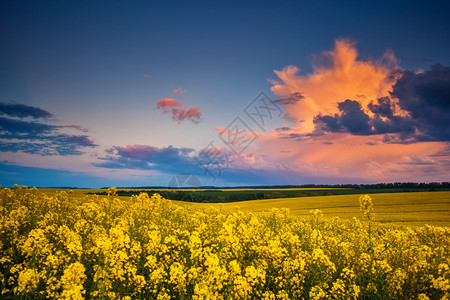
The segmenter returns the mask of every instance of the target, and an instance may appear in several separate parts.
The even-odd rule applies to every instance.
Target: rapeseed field
[[[144,193],[127,199],[115,197],[115,188],[110,188],[107,196],[80,196],[63,190],[50,197],[35,188],[16,186],[12,189],[4,188],[0,190],[0,297],[19,299],[289,299],[448,299],[450,291],[450,229],[446,227],[425,226],[409,228],[374,223],[376,208],[369,194],[359,197],[361,213],[359,218],[344,220],[337,218],[324,218],[321,210],[312,210],[307,217],[291,216],[288,209],[274,209],[258,214],[240,211],[226,211],[219,208],[190,209],[179,206],[157,194],[150,196]]]

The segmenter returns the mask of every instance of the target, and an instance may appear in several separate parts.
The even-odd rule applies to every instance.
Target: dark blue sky
[[[243,109],[262,90],[274,99],[281,96],[270,91],[275,84],[267,79],[278,79],[274,71],[294,64],[302,75],[311,74],[313,67],[329,64],[322,52],[334,50],[336,39],[347,38],[354,41],[361,61],[377,61],[389,48],[394,52],[398,68],[420,72],[435,64],[450,65],[450,2],[446,1],[323,1],[317,2],[287,1],[222,2],[160,1],[10,1],[2,0],[0,6],[0,103],[20,104],[45,110],[55,116],[52,120],[24,119],[30,122],[50,124],[54,130],[38,141],[27,139],[17,147],[18,136],[12,136],[5,122],[0,130],[10,133],[1,136],[0,162],[8,166],[8,171],[0,174],[0,182],[10,186],[17,178],[8,176],[14,166],[49,169],[43,176],[53,185],[52,172],[61,179],[61,185],[72,185],[67,177],[57,175],[62,171],[85,175],[86,181],[79,180],[77,185],[97,186],[121,183],[132,185],[137,175],[140,183],[163,184],[175,173],[173,165],[170,169],[126,170],[99,167],[117,147],[140,145],[162,149],[172,146],[178,149],[190,148],[199,151],[217,136],[216,127],[223,128],[232,120],[243,113]],[[313,178],[302,173],[291,182],[292,176],[276,181],[289,183],[350,181],[360,176],[341,177],[333,171],[325,171]],[[178,109],[187,112],[191,107],[200,109],[201,117],[199,124],[190,121],[189,115],[171,115],[172,109],[165,112],[157,108],[157,101],[168,98],[179,101]],[[220,184],[268,183],[269,179],[257,179],[252,170],[245,177],[245,167],[239,166],[239,181],[224,177]],[[66,146],[73,150],[71,156],[60,154],[68,151],[55,150],[63,141],[74,142],[79,144]],[[279,120],[274,126],[298,128],[292,117]],[[396,177],[380,178],[367,175],[363,181],[406,179],[403,174]],[[274,166],[272,158],[269,175],[276,176],[285,169]],[[49,136],[58,135],[58,143],[49,144]],[[53,151],[35,151],[36,147],[50,147]],[[266,170],[265,163],[251,167]],[[76,125],[87,130],[78,130],[67,125]],[[430,146],[440,150],[447,144]],[[17,174],[23,173],[25,169],[18,167]],[[158,165],[157,161],[148,161],[149,165]],[[186,93],[172,93],[180,88]],[[332,99],[336,104],[346,99]],[[3,117],[18,119],[5,113]],[[411,152],[405,152],[405,157],[411,157]],[[418,157],[429,155],[421,152]]]

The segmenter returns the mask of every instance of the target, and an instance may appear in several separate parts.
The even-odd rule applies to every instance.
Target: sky
[[[43,187],[167,186],[173,184],[215,186],[370,183],[407,181],[426,182],[450,181],[450,25],[448,1],[228,1],[23,1],[0,0],[0,184],[5,187],[15,184]]]

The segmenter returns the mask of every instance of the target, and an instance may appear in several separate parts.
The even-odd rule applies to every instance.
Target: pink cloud
[[[116,146],[115,148],[121,155],[129,158],[138,159],[142,159],[140,160],[146,159],[151,155],[158,152],[158,148],[152,146],[142,145],[130,145],[126,147],[122,147]]]
[[[181,88],[178,89],[174,90],[173,93],[178,94],[182,94],[186,92],[187,91]]]
[[[179,123],[185,120],[189,120],[196,124],[200,122],[201,116],[200,108],[196,107],[188,107],[181,102],[174,99],[168,98],[164,98],[166,99],[158,100],[157,105],[158,109],[163,109],[164,113],[170,113],[172,116],[172,120],[176,121]]]
[[[445,151],[447,143],[443,142],[429,142],[405,144],[384,144],[382,136],[357,136],[346,133],[332,133],[321,136],[312,137],[302,134],[293,135],[274,131],[268,135],[261,134],[254,144],[252,149],[246,153],[246,157],[237,160],[239,168],[258,168],[265,171],[284,172],[302,177],[317,178],[333,178],[341,182],[345,181],[352,182],[356,180],[364,182],[407,181],[444,181],[448,176],[448,164],[450,153],[438,157],[436,153]]]
[[[151,78],[152,76],[148,74],[144,74],[144,76],[143,74],[144,78]]]

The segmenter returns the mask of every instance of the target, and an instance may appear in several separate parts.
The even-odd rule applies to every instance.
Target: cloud
[[[151,78],[152,76],[148,74],[144,74],[143,77],[146,78]]]
[[[299,75],[300,69],[291,65],[279,70],[274,71],[278,79],[269,81],[273,84],[271,89],[280,99],[289,98],[293,95],[302,95],[297,97],[295,102],[285,106],[285,118],[294,123],[305,132],[311,131],[315,128],[314,119],[319,113],[333,114],[338,112],[337,103],[350,99],[357,99],[364,107],[372,100],[389,95],[394,78],[389,76],[396,67],[396,59],[389,50],[379,60],[364,60],[358,59],[358,52],[355,47],[355,43],[347,39],[336,39],[334,50],[322,53],[327,64],[321,65],[313,65],[313,72],[306,75]]]
[[[299,101],[305,98],[302,93],[298,92],[295,92],[286,97],[275,100],[272,101],[272,103],[287,105],[290,104],[295,104]]]
[[[0,116],[0,139],[1,143],[0,148],[0,152],[16,152],[21,151],[27,153],[42,155],[79,155],[83,154],[82,148],[89,147],[96,147],[97,145],[86,135],[76,135],[65,132],[64,128],[71,128],[85,132],[88,130],[78,125],[54,125],[43,122],[50,118],[53,118],[53,114],[39,108],[17,104],[8,104],[0,103],[0,107],[1,111],[4,116]],[[33,121],[29,120],[30,117],[34,119]]]
[[[86,133],[89,131],[88,129],[83,127],[79,125],[65,125],[62,127],[69,128],[73,128]]]
[[[392,96],[398,99],[398,103],[399,107],[410,114],[411,118],[417,122],[418,129],[422,132],[420,138],[424,140],[431,140],[450,141],[450,67],[438,64],[434,64],[428,71],[416,72],[405,70],[393,86]]]
[[[178,94],[182,94],[186,92],[187,91],[181,88],[178,89],[174,90],[173,93]]]
[[[414,156],[404,156],[401,161],[398,162],[398,164],[416,165],[432,165],[435,163],[431,158],[424,156],[420,157],[416,155],[412,155]]]
[[[67,144],[80,145],[78,146],[87,147],[92,147],[97,146],[94,144],[94,140],[85,135],[69,135],[65,134],[67,135],[60,135],[60,137],[61,141]]]
[[[42,123],[26,121],[19,120],[2,117],[0,117],[0,138],[13,139],[11,138],[22,139],[36,139],[42,136],[48,135],[58,128],[55,126]]]
[[[337,39],[333,51],[322,52],[327,64],[313,66],[313,73],[302,76],[298,75],[299,69],[294,66],[289,66],[280,71],[275,71],[279,79],[270,81],[274,84],[271,90],[282,99],[288,99],[295,95],[302,95],[294,102],[282,103],[285,107],[285,118],[295,124],[295,132],[290,134],[292,139],[298,139],[300,134],[318,133],[323,134],[327,132],[338,133],[349,133],[355,135],[384,135],[384,143],[407,143],[429,141],[450,141],[450,68],[439,64],[432,65],[430,70],[413,71],[400,69],[392,52],[388,51],[378,60],[360,60],[354,43],[346,39]],[[286,134],[282,138],[289,138]]]
[[[197,125],[200,121],[201,117],[201,113],[199,108],[195,107],[190,108],[181,102],[174,99],[168,98],[164,98],[166,99],[158,100],[157,105],[158,108],[163,110],[165,114],[166,113],[170,113],[172,116],[172,120],[176,121],[180,123],[186,119],[191,121]]]
[[[392,119],[394,116],[394,105],[396,104],[391,103],[391,101],[389,97],[383,97],[378,99],[378,103],[375,104],[372,100],[368,105],[368,108],[374,113],[382,117],[387,117],[385,118]]]
[[[195,150],[191,148],[178,148],[171,146],[159,148],[157,147],[146,145],[131,145],[124,147],[116,146],[107,150],[108,156],[102,158],[103,162],[93,164],[98,167],[108,168],[123,169],[157,170],[159,171],[174,172],[178,173],[195,170],[196,164],[192,154]]]
[[[16,117],[21,118],[30,117],[36,119],[40,118],[45,119],[55,117],[51,113],[45,110],[36,107],[28,106],[22,104],[18,104],[4,103],[0,102],[0,113],[9,117]]]
[[[288,127],[285,123],[283,127],[276,128],[275,131],[278,132],[286,132],[292,130],[292,128]]]
[[[369,125],[370,117],[363,111],[360,103],[356,101],[350,100],[346,100],[338,104],[338,108],[341,114],[336,114],[333,116],[321,116],[320,114],[315,118],[314,123],[323,123],[328,130],[334,132],[340,132],[344,128],[349,132],[353,134],[369,134],[371,131],[371,126]]]
[[[61,135],[42,137],[38,139],[22,141],[12,141],[14,142],[3,141],[0,146],[0,152],[16,152],[21,151],[26,153],[44,155],[80,155],[84,153],[80,148],[87,147],[96,147],[93,140],[86,136],[79,136],[65,135],[61,134]]]
[[[414,72],[407,70],[402,71],[400,76],[393,86],[391,97],[380,97],[376,102],[372,101],[367,105],[367,111],[363,108],[360,102],[353,100],[347,100],[338,104],[339,113],[332,115],[318,115],[313,119],[318,129],[331,132],[346,132],[357,135],[392,134],[384,137],[386,143],[437,141],[450,141],[450,68],[438,64],[431,67],[429,71]]]
[[[93,166],[108,169],[119,169],[149,171],[157,171],[163,174],[182,174],[182,173],[200,176],[217,183],[223,180],[229,183],[228,179],[235,180],[237,179],[230,174],[240,169],[230,168],[234,156],[231,150],[221,147],[216,147],[212,143],[198,152],[191,148],[183,147],[178,148],[173,146],[163,147],[156,147],[148,145],[129,145],[125,147],[116,146],[111,148],[106,151],[107,155],[100,158],[101,162],[92,163]]]
[[[448,133],[450,126],[449,68],[441,65],[433,65],[430,70],[412,71],[404,70],[399,67],[392,52],[388,50],[380,59],[361,59],[353,42],[344,39],[336,40],[334,49],[323,53],[325,64],[314,64],[312,73],[301,75],[297,66],[288,66],[276,72],[278,79],[269,81],[273,84],[272,91],[281,99],[288,99],[297,94],[296,101],[279,101],[284,107],[284,119],[290,122],[267,133],[261,133],[248,152],[255,160],[236,160],[241,168],[252,168],[273,174],[288,174],[292,177],[309,178],[313,181],[344,182],[407,181],[435,181],[446,180],[450,171],[450,157]]]
[[[372,112],[372,117],[368,115],[368,111],[364,110],[360,102],[353,100],[347,100],[338,104],[339,113],[332,115],[324,115],[320,114],[315,117],[314,121],[317,129],[332,132],[346,132],[355,135],[373,135],[393,133],[401,133],[397,137],[401,140],[411,142],[411,138],[413,138],[416,130],[415,123],[411,118],[398,115],[394,115],[393,109],[394,105],[388,97],[378,98],[376,105],[373,101],[368,104],[369,112]]]
[[[168,98],[164,98],[166,99],[158,100],[157,104],[158,108],[161,108],[165,110],[167,109],[179,107],[184,105],[180,102],[174,99]]]
[[[260,159],[253,164],[249,164],[248,168],[260,168],[262,172],[275,174],[284,172],[300,178],[309,177],[314,182],[322,182],[322,179],[326,179],[330,182],[362,182],[399,181],[442,181],[448,179],[449,165],[444,162],[450,158],[450,152],[444,152],[446,146],[443,142],[409,143],[385,143],[382,136],[353,135],[345,132],[332,132],[322,135],[317,135],[312,138],[306,135],[292,133],[286,134],[282,133],[262,134],[249,152]],[[425,167],[425,161],[432,162]],[[240,168],[245,168],[241,161]],[[417,160],[415,156],[420,157],[421,161]],[[428,172],[434,169],[434,173]]]
[[[441,149],[437,152],[432,155],[432,156],[439,157],[450,157],[450,144],[448,144],[442,149]]]

